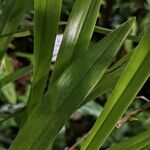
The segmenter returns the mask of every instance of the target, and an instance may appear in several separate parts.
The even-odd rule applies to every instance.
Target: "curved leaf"
[[[29,149],[36,150],[47,149],[49,145],[53,142],[59,132],[71,115],[85,99],[102,77],[112,60],[116,53],[117,53],[123,42],[131,30],[131,28],[135,19],[131,19],[133,20],[127,22],[110,34],[103,39],[94,46],[82,56],[72,63],[65,71],[57,81],[56,83],[52,85],[47,94],[44,98],[42,102],[31,115],[12,144],[10,148],[12,150],[25,150]]]
[[[123,148],[125,149],[123,150],[140,150],[145,147],[149,145],[150,143],[150,131],[146,131],[142,133],[141,133],[138,135],[132,138],[129,138],[129,139],[122,142],[113,146],[107,150],[119,150]]]
[[[121,117],[128,107],[142,86],[149,76],[150,75],[150,71],[149,67],[150,63],[150,41],[149,43],[150,35],[150,27],[147,32],[145,34],[140,43],[136,49],[129,62],[127,66],[117,84],[113,92],[105,106],[103,111],[97,120],[89,135],[82,146],[82,150],[89,150],[93,149],[94,150],[98,150],[99,148],[103,143],[109,135],[115,126],[120,117]]]

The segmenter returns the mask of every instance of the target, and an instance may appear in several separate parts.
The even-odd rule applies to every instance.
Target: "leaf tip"
[[[136,17],[132,17],[132,19],[131,17],[129,21],[133,23],[135,23],[136,19]]]

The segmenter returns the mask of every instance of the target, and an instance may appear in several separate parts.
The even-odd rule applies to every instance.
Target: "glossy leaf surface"
[[[150,35],[150,27],[147,32],[146,32],[131,58],[131,59],[114,89],[113,92],[105,106],[103,111],[97,120],[89,135],[85,141],[85,142],[82,147],[82,150],[92,150],[90,149],[98,150],[99,148],[104,142],[111,132],[115,126],[120,117],[121,117],[128,107],[144,83],[148,78],[150,74],[150,68],[149,70],[150,60],[150,41],[149,43]]]
[[[34,150],[47,149],[50,144],[51,144],[59,132],[71,115],[78,107],[84,100],[92,90],[102,77],[106,70],[110,64],[113,58],[116,54],[127,36],[129,34],[135,19],[132,19],[121,26],[91,48],[93,50],[90,50],[71,64],[60,77],[55,84],[53,84],[44,98],[42,102],[31,115],[18,135],[13,143],[10,148],[12,150],[18,150],[22,149],[23,150],[30,149]]]

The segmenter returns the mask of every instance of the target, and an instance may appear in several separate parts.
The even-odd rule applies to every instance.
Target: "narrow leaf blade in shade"
[[[135,19],[131,19],[131,20],[127,22],[121,26],[102,40],[92,47],[92,50],[87,51],[86,53],[71,64],[65,71],[57,81],[56,83],[52,85],[47,94],[44,98],[42,102],[35,110],[28,119],[24,126],[20,131],[20,132],[12,144],[9,150],[24,150],[28,149],[37,150],[42,150],[40,149],[46,150],[48,147],[54,140],[59,132],[71,115],[85,99],[102,77],[106,70],[110,64],[113,58],[119,50],[119,49],[130,32],[133,25]]]
[[[4,96],[9,103],[14,104],[15,104],[17,100],[15,86],[13,83],[10,83],[1,88],[1,90]],[[13,72],[14,68],[13,70],[12,60],[11,58],[6,55],[5,55],[2,60],[1,62],[0,71],[0,78],[3,78],[9,74]]]
[[[123,150],[140,150],[145,147],[149,145],[150,143],[150,130],[143,132],[139,134],[134,137],[130,138],[129,139],[115,145],[114,145],[107,150],[119,150],[123,148],[125,149]]]
[[[0,89],[4,86],[8,84],[8,83],[16,80],[23,76],[28,74],[31,73],[32,69],[32,66],[28,66],[23,68],[22,68],[16,71],[15,71],[12,73],[6,76],[0,80]]]
[[[8,45],[12,38],[12,34],[11,36],[3,37],[1,37],[1,35],[6,34],[11,32],[15,32],[19,24],[23,17],[26,10],[32,2],[32,0],[7,0],[5,4],[4,5],[3,11],[1,15],[0,16],[0,60],[2,59],[3,53],[4,55],[6,48],[7,50]]]
[[[34,44],[34,55],[33,74],[33,79],[30,96],[29,95],[29,100],[27,108],[29,115],[40,102],[43,96],[43,94],[45,87],[49,71],[50,71],[50,67],[53,50],[56,36],[58,28],[58,24],[60,16],[62,0],[56,0],[58,1],[50,0],[36,0],[34,1],[35,9],[35,18],[34,23],[35,21],[34,32],[35,41]]]
[[[150,63],[150,41],[149,43],[150,35],[150,27],[143,37],[140,43],[136,49],[129,62],[122,75],[117,84],[104,108],[104,109],[99,117],[96,122],[90,133],[82,146],[82,150],[92,150],[90,149],[98,150],[112,131],[120,117],[121,117],[128,107],[133,100],[136,95],[150,75],[150,71],[149,67]]]

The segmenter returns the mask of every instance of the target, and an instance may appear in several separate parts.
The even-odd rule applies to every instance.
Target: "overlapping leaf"
[[[14,81],[25,75],[29,74],[32,70],[32,66],[28,66],[26,67],[25,67],[16,71],[12,72],[13,73],[9,74],[0,80],[0,89],[4,86],[10,82]]]
[[[146,131],[142,133],[141,133],[138,135],[132,138],[129,138],[129,139],[122,142],[113,146],[107,150],[119,150],[123,148],[125,149],[123,150],[142,150],[140,149],[145,148],[146,150],[146,145],[147,147],[150,143],[150,131]]]
[[[55,83],[56,81],[59,77],[70,64],[71,64],[72,60],[75,60],[86,51],[89,45],[90,40],[94,29],[98,14],[99,9],[101,2],[101,0],[78,0],[76,2],[69,19],[64,35],[63,39],[58,56],[52,76],[51,80],[51,84]]]
[[[117,53],[123,42],[128,35],[134,22],[134,18],[124,24],[95,45],[87,52],[82,56],[72,63],[59,78],[56,83],[51,86],[47,94],[44,98],[42,102],[31,115],[18,135],[13,143],[10,148],[12,150],[21,150],[19,149],[25,150],[29,149],[36,150],[47,149],[48,147],[53,141],[70,116],[78,107],[88,95],[99,81],[102,77],[112,60],[116,53]]]
[[[124,70],[127,63],[130,59],[134,51],[133,49],[132,51],[131,51],[120,59],[120,60],[115,63],[112,67],[108,69],[106,73],[101,80],[100,80],[92,91],[86,99],[86,103],[87,102],[105,93],[114,88],[115,85],[119,79],[123,71]]]
[[[118,82],[114,90],[103,111],[97,120],[95,124],[85,142],[82,147],[82,150],[89,150],[93,149],[94,150],[98,150],[99,148],[103,143],[109,135],[115,126],[120,117],[121,117],[128,107],[142,86],[149,76],[150,75],[150,71],[149,67],[150,63],[150,41],[149,43],[150,35],[150,27],[147,32],[145,34],[140,43],[136,49],[129,62],[126,68]]]
[[[114,71],[110,73],[108,73],[102,77],[102,78],[94,88],[87,98],[86,99],[85,103],[86,102],[87,102],[94,99],[95,98],[102,95],[103,94],[104,94],[109,91],[112,90],[119,79],[122,73],[125,68],[126,64],[122,65],[121,67]]]
[[[54,45],[56,36],[58,28],[58,24],[60,15],[61,9],[62,0],[53,1],[53,0],[36,0],[34,1],[35,7],[35,20],[34,35],[35,39],[34,44],[34,56],[33,75],[33,79],[31,91],[29,99],[28,108],[28,112],[31,113],[34,109],[40,102],[43,96],[43,94],[48,74],[50,70],[50,66]]]
[[[28,8],[29,4],[31,4],[32,0],[7,0],[5,5],[4,6],[2,13],[0,16],[0,60],[1,60],[4,53],[7,48],[8,45],[12,37],[13,36],[1,37],[1,35],[16,31],[18,25],[23,17],[24,14],[26,9]]]
[[[11,82],[10,83],[1,88],[1,90],[7,101],[12,104],[15,104],[17,100],[15,88],[14,84]],[[4,77],[13,72],[13,69],[12,62],[11,58],[6,55],[5,56],[1,62],[0,74],[0,78],[6,78]]]

